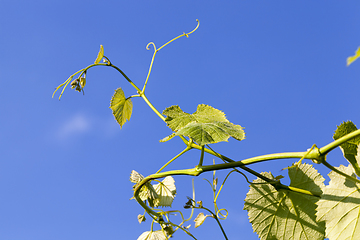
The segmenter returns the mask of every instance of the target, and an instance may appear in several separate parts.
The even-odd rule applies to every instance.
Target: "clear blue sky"
[[[101,43],[104,47],[106,56],[140,86],[144,83],[152,53],[144,48],[150,40],[159,46],[183,32],[191,31],[196,25],[196,19],[200,20],[200,28],[188,38],[180,39],[158,52],[147,90],[148,97],[160,111],[171,105],[179,105],[184,111],[192,113],[201,102],[225,111],[229,120],[244,127],[247,138],[241,142],[232,139],[227,143],[213,145],[214,149],[236,160],[269,153],[288,151],[304,151],[315,144],[322,146],[332,141],[332,133],[342,121],[351,120],[356,124],[360,122],[360,114],[356,106],[360,99],[360,61],[346,68],[346,58],[354,53],[360,43],[360,1],[137,1],[16,1],[0,1],[0,157],[0,240],[60,240],[135,239],[150,227],[150,221],[139,225],[136,218],[143,211],[132,198],[132,185],[129,181],[130,172],[134,169],[144,175],[150,175],[184,148],[179,138],[163,144],[158,141],[172,132],[140,99],[134,99],[133,119],[120,130],[109,109],[110,98],[116,88],[122,87],[127,95],[135,94],[130,85],[114,70],[101,67],[89,70],[84,96],[70,89],[66,90],[61,101],[51,98],[54,88],[76,71],[91,64],[95,59]],[[243,207],[243,202],[249,186],[240,174],[230,176],[219,200],[219,207],[229,210],[229,216],[223,225],[230,239],[256,239]],[[180,210],[191,193],[191,177],[175,177],[178,191],[173,207]],[[204,174],[195,179],[196,197],[211,209],[211,190],[203,178],[211,179],[211,174]],[[190,230],[200,239],[222,239],[221,233],[214,221],[209,219],[199,228]],[[280,160],[250,166],[257,171],[272,171],[274,175],[287,174],[281,169],[290,165],[294,160]],[[195,167],[200,154],[195,150],[177,160],[169,169]],[[327,157],[332,165],[346,164],[339,149]],[[175,239],[186,239],[184,233],[175,234]],[[210,164],[213,158],[207,155],[204,162]],[[329,171],[320,167],[320,172],[326,175]],[[225,171],[219,174],[220,180],[226,175]]]

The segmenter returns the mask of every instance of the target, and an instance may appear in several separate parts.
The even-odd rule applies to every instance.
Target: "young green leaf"
[[[143,215],[139,214],[137,217],[139,224],[141,224],[141,223],[146,221],[145,215]]]
[[[211,216],[209,215],[204,215],[201,211],[196,218],[194,220],[195,224],[195,228],[196,228],[202,225],[207,217]]]
[[[184,135],[193,138],[195,142],[202,146],[206,144],[214,143],[222,141],[227,141],[230,136],[238,140],[243,140],[245,136],[243,129],[240,125],[234,125],[227,120],[223,112],[210,106],[203,104],[199,104],[196,112],[192,114],[185,113],[177,106],[172,106],[164,110],[163,114],[167,116],[165,120],[167,124],[175,133],[164,139],[161,141],[166,141],[170,139],[174,136]]]
[[[248,211],[249,219],[254,229],[261,239],[295,239],[299,240],[306,239],[324,239],[325,226],[323,222],[316,222],[315,209],[318,198],[285,190],[277,191],[272,185],[265,183],[262,179],[257,179],[252,182],[257,184],[250,185],[250,189],[246,196],[244,209]],[[323,184],[324,179],[311,165],[305,164],[299,164],[297,168],[290,168],[289,171],[291,182],[290,186],[321,192],[321,187]],[[265,176],[272,179],[275,177],[270,173],[261,173]]]
[[[341,149],[343,153],[345,158],[349,161],[354,168],[357,175],[360,176],[360,169],[359,165],[360,161],[360,154],[359,150],[360,150],[359,146],[360,142],[360,137],[356,137],[340,145],[340,149]],[[354,123],[350,122],[352,121],[347,121],[338,126],[333,137],[336,140],[356,130],[357,130],[357,128]]]
[[[159,199],[156,206],[166,207],[170,207],[173,201],[176,194],[176,188],[174,179],[170,176],[167,176],[163,181],[157,184],[153,185],[153,187],[155,190],[158,196],[158,200]]]
[[[96,64],[100,63],[101,59],[102,60],[104,56],[104,50],[103,45],[100,45],[100,49],[96,59],[94,63]]]
[[[157,230],[159,231],[147,231],[143,233],[139,236],[137,240],[166,240],[167,238],[161,230]]]
[[[132,170],[130,176],[130,180],[131,182],[136,184],[140,182],[140,181],[144,179],[143,175],[142,175],[134,170]]]
[[[148,182],[142,186],[139,193],[139,196],[142,201],[148,201],[150,206],[152,207],[157,206],[159,201],[159,197],[156,191],[152,185],[151,186],[150,182]],[[138,183],[144,178],[142,175],[134,170],[132,170],[130,177],[130,181],[137,184]],[[130,198],[133,199],[134,199],[134,197]]]
[[[358,49],[356,51],[354,56],[351,56],[347,58],[347,66],[348,66],[358,58],[360,57],[360,47],[358,47]]]
[[[351,181],[333,171],[329,173],[330,180],[329,185],[323,188],[323,194],[320,201],[318,202],[317,213],[317,221],[325,221],[326,227],[326,236],[329,240],[344,239],[354,240],[359,239],[360,233],[360,184]],[[351,176],[355,177],[354,170],[350,164],[348,167],[342,165],[337,169]]]
[[[120,127],[122,127],[127,120],[130,120],[132,112],[133,105],[131,99],[129,98],[125,98],[124,92],[121,88],[117,88],[119,89],[116,89],[110,103],[110,107],[117,122],[119,123]]]

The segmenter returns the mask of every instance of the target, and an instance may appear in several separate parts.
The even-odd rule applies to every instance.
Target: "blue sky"
[[[226,143],[213,144],[215,150],[234,159],[239,160],[263,154],[288,151],[305,151],[315,143],[320,147],[332,141],[333,132],[342,121],[351,120],[356,124],[360,122],[360,113],[355,109],[360,98],[359,89],[360,63],[356,62],[346,68],[346,58],[354,53],[360,43],[360,3],[356,1],[80,1],[0,1],[0,45],[2,56],[0,60],[0,190],[0,239],[10,240],[135,239],[144,231],[149,230],[150,221],[139,225],[135,217],[143,212],[134,200],[129,200],[132,195],[132,185],[129,181],[130,172],[134,169],[144,175],[153,173],[185,147],[178,138],[162,144],[158,141],[172,132],[139,98],[134,100],[133,118],[120,130],[108,107],[115,88],[122,87],[128,97],[136,92],[115,70],[99,67],[88,71],[85,96],[67,88],[60,102],[51,98],[54,89],[76,71],[92,64],[102,43],[106,56],[140,86],[145,80],[152,54],[144,48],[152,40],[158,47],[179,34],[190,31],[196,26],[196,19],[200,20],[200,28],[188,38],[182,38],[161,50],[157,55],[147,89],[147,97],[161,111],[170,105],[178,105],[186,112],[193,113],[199,103],[208,104],[225,112],[230,121],[245,127],[246,139],[241,142],[231,139]],[[223,225],[230,239],[256,239],[243,208],[243,202],[249,186],[241,175],[231,175],[219,199],[219,205],[229,211],[229,216]],[[180,210],[191,193],[191,177],[177,176],[175,180],[178,192],[173,207]],[[195,179],[196,197],[211,209],[211,189],[203,178],[211,179],[211,174],[204,174]],[[207,220],[202,227],[190,230],[200,239],[221,239],[221,233],[214,221]],[[285,174],[281,169],[290,165],[294,160],[280,160],[250,166],[257,171],[272,171],[274,175]],[[197,164],[200,153],[194,150],[179,159],[168,169],[191,168]],[[346,164],[339,149],[327,157],[332,165]],[[323,176],[329,172],[324,168],[317,166]],[[185,239],[184,234],[179,232],[174,239]],[[213,158],[206,155],[205,163],[210,164]],[[227,175],[225,171],[218,173],[220,179]]]

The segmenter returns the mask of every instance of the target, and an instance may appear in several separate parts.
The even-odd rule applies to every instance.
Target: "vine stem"
[[[172,175],[184,175],[197,176],[204,172],[239,167],[265,181],[271,184],[276,188],[290,190],[296,192],[315,196],[319,196],[319,193],[313,192],[284,185],[274,179],[270,179],[255,171],[247,167],[247,165],[269,160],[293,158],[303,158],[316,160],[320,163],[322,163],[330,169],[340,174],[345,177],[360,183],[360,180],[359,180],[348,175],[338,170],[326,162],[325,159],[326,154],[337,147],[353,138],[360,135],[360,129],[359,129],[342,137],[319,149],[317,148],[304,152],[293,152],[269,154],[250,158],[239,161],[235,161],[214,151],[199,145],[187,140],[184,136],[179,136],[188,147],[159,169],[157,173],[151,175],[145,178],[135,185],[134,192],[134,196],[137,201],[155,220],[160,221],[162,220],[162,213],[155,212],[142,201],[139,196],[139,193],[143,185],[152,180]],[[154,46],[154,51],[147,76],[142,90],[133,83],[122,70],[109,62],[92,64],[70,76],[67,80],[56,89],[53,96],[60,87],[65,86],[58,99],[60,99],[63,92],[72,79],[77,74],[82,73],[95,66],[108,66],[115,69],[135,88],[139,95],[154,112],[159,117],[165,122],[166,119],[152,104],[145,95],[145,91],[147,84],[157,52],[172,42],[181,37],[191,35],[199,26],[199,20],[195,29],[188,33],[184,33],[166,43],[157,49],[154,43],[149,43],[147,47],[151,44]],[[191,148],[195,148],[201,151],[201,157],[199,165],[192,169],[175,170],[166,172],[160,172],[173,161]],[[206,152],[222,159],[228,163],[202,166],[204,154]],[[213,214],[216,220],[219,222],[217,216]],[[224,231],[219,223],[221,229],[227,239]]]
[[[205,146],[202,146],[201,149],[201,153],[200,160],[198,166],[201,167],[203,163],[204,156],[204,152]]]
[[[184,32],[184,33],[172,39],[163,45],[159,48],[157,50],[155,43],[151,42],[146,46],[147,51],[148,50],[150,49],[149,46],[152,45],[153,45],[154,49],[154,52],[151,61],[147,76],[147,77],[144,84],[142,91],[144,94],[147,84],[148,80],[150,76],[151,70],[152,72],[152,68],[154,61],[155,57],[158,51],[160,51],[162,48],[181,37],[185,36],[187,37],[198,29],[199,25],[200,24],[198,19],[196,19],[197,23],[197,26],[191,32],[187,33]]]
[[[344,143],[360,135],[360,129],[358,129],[332,142],[321,148],[320,147],[320,152],[325,155],[332,150]]]
[[[172,162],[183,154],[190,150],[191,148],[187,146],[185,149],[173,158],[170,160],[164,165],[155,173],[158,173],[162,171],[162,170]]]
[[[202,169],[198,168],[194,168],[192,169],[174,170],[165,172],[161,172],[147,176],[134,186],[134,196],[138,203],[151,215],[153,215],[159,222],[161,219],[161,214],[158,213],[154,211],[149,207],[140,199],[139,194],[140,191],[143,185],[144,185],[149,181],[154,180],[160,178],[162,178],[173,175],[184,175],[197,176],[201,174],[202,173]]]
[[[360,183],[360,180],[354,177],[348,175],[343,172],[340,171],[328,163],[329,162],[324,161],[324,162],[321,163],[323,164],[330,169],[335,172],[354,182]]]
[[[226,240],[228,240],[228,238],[225,232],[225,231],[222,226],[217,216],[209,209],[204,207],[200,207],[200,209],[203,209],[209,212],[212,216],[217,222]]]

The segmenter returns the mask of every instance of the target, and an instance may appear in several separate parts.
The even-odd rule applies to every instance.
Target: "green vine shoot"
[[[192,31],[181,34],[157,48],[155,43],[151,42],[146,46],[147,50],[154,49],[149,69],[142,87],[136,85],[119,67],[114,65],[105,54],[102,44],[94,63],[74,73],[63,83],[56,88],[53,95],[61,89],[59,101],[69,84],[76,91],[83,92],[86,85],[86,78],[91,68],[101,66],[116,69],[134,89],[133,95],[126,95],[121,87],[115,90],[110,102],[110,107],[115,118],[121,128],[126,122],[131,120],[133,105],[132,98],[141,98],[154,113],[172,130],[172,134],[163,138],[159,142],[165,142],[177,137],[181,139],[184,145],[183,151],[177,153],[155,172],[145,177],[134,170],[130,173],[130,180],[133,184],[133,197],[143,209],[145,213],[137,215],[140,224],[149,218],[151,222],[149,230],[139,235],[138,240],[167,239],[174,236],[177,231],[182,231],[188,235],[190,239],[197,239],[191,232],[192,227],[187,225],[191,219],[195,221],[195,228],[200,227],[206,219],[213,219],[218,225],[224,239],[228,239],[226,232],[221,223],[230,214],[227,209],[218,207],[217,201],[224,186],[229,180],[230,174],[241,174],[249,185],[249,191],[245,199],[244,208],[248,213],[250,223],[260,239],[358,239],[360,232],[360,159],[359,155],[360,131],[352,121],[343,122],[337,127],[333,136],[334,141],[320,147],[314,144],[306,151],[273,153],[240,160],[228,158],[225,154],[214,151],[211,145],[221,142],[227,142],[230,137],[240,142],[245,139],[244,128],[240,125],[230,122],[222,111],[205,104],[199,104],[195,113],[186,113],[177,105],[167,107],[162,111],[156,108],[146,96],[146,86],[151,83],[150,77],[156,55],[159,51],[179,38],[188,37],[195,33],[199,26],[199,20]],[[202,201],[195,200],[195,185],[192,186],[193,194],[184,204],[184,210],[164,210],[164,207],[171,207],[177,190],[173,176],[180,175],[196,177],[207,172],[212,172],[212,180],[208,181],[213,197],[213,209],[203,205]],[[296,159],[292,166],[284,166],[290,179],[290,185],[281,183],[282,176],[275,176],[270,172],[258,172],[250,168],[252,164],[283,159]],[[199,150],[199,159],[195,167],[166,171],[166,167],[191,150]],[[327,160],[327,154],[339,146],[343,152],[346,165],[334,166]],[[313,165],[323,164],[329,171],[330,181],[328,185],[324,184],[324,178]],[[348,66],[360,56],[360,47],[354,55],[347,59]],[[206,164],[205,156],[210,156],[221,161],[220,163]],[[216,175],[216,171],[228,171],[226,177],[220,181]],[[256,176],[255,180],[250,182],[247,176]],[[173,219],[174,214],[178,215],[181,219]],[[184,214],[190,215],[187,219]]]

